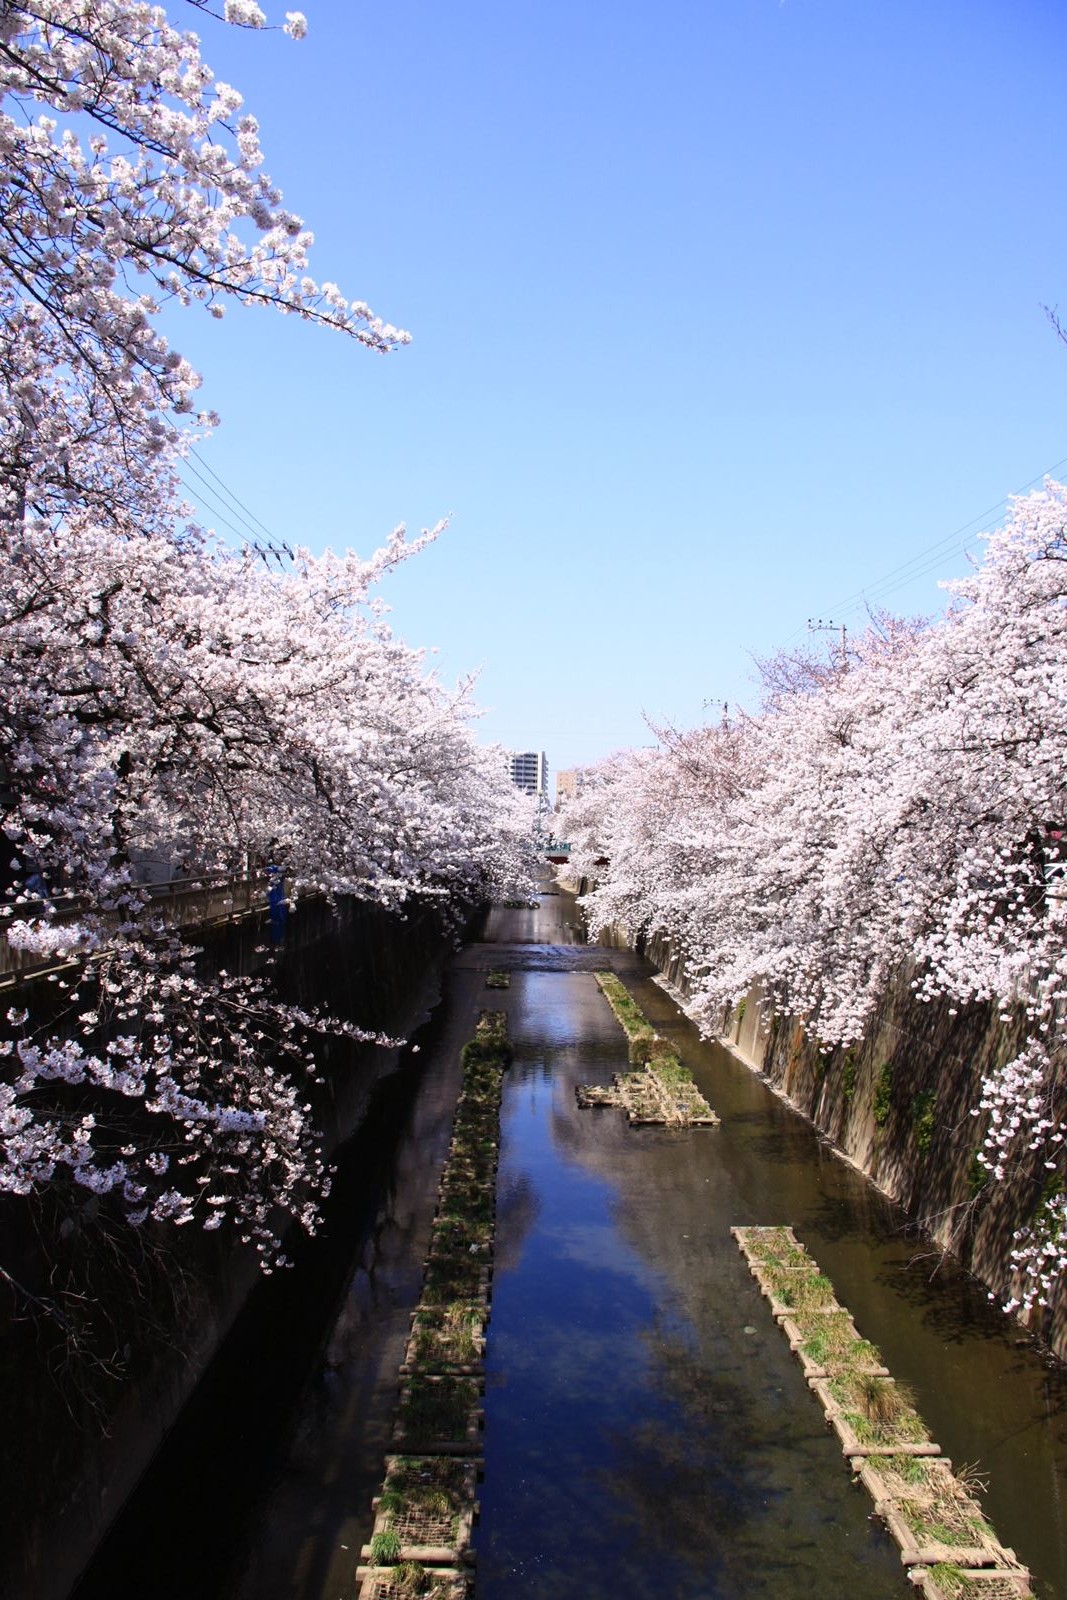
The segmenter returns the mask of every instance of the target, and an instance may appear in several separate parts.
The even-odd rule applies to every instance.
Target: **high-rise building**
[[[510,773],[512,782],[526,793],[539,796],[547,803],[548,797],[548,768],[545,752],[510,752],[509,757]]]

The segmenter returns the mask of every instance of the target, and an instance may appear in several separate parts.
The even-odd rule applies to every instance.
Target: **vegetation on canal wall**
[[[863,1042],[826,1051],[810,1036],[801,1017],[775,1010],[757,984],[721,1022],[720,1041],[831,1140],[838,1150],[983,1283],[998,1302],[1010,1303],[1018,1292],[1019,1276],[1013,1255],[1020,1231],[1041,1229],[1044,1215],[1064,1194],[1059,1180],[1036,1151],[1014,1171],[1012,1184],[997,1183],[978,1156],[986,1132],[986,1115],[974,1115],[983,1081],[1019,1050],[1026,1026],[1023,1016],[1006,1022],[992,1002],[962,1007],[922,999],[913,986],[913,972],[904,968],[885,987]],[[636,950],[660,972],[683,1010],[688,1006],[689,980],[679,952],[662,936],[635,939],[618,927],[600,930],[599,943]],[[1062,1358],[1067,1360],[1067,1288],[1061,1283],[1020,1318]],[[568,886],[581,896],[590,887],[586,879],[571,879]]]

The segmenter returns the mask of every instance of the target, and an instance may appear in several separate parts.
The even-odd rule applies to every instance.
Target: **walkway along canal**
[[[703,1043],[635,955],[580,945],[573,899],[550,892],[536,909],[493,910],[482,938],[456,955],[441,1007],[343,1161],[328,1233],[296,1271],[264,1284],[180,1427],[77,1591],[78,1599],[195,1596],[205,1600],[350,1600],[384,1458],[411,1306],[415,1303],[459,1074],[458,1051],[482,1005],[506,1010],[514,1060],[505,1078],[480,1521],[475,1534],[478,1600],[718,1600],[906,1597],[910,1591],[895,1547],[876,1521],[730,1233],[732,1225],[787,1223],[807,1246],[895,1377],[911,1386],[922,1414],[953,1463],[976,1462],[990,1483],[983,1510],[1031,1570],[1039,1597],[1067,1600],[1067,1378],[962,1275],[940,1261],[885,1200],[725,1049]],[[627,1070],[626,1041],[593,977],[598,968],[618,971],[658,1030],[671,1038],[721,1122],[720,1128],[631,1128],[617,1109],[579,1110],[574,1086]],[[512,972],[507,991],[486,991],[485,973],[498,966]]]

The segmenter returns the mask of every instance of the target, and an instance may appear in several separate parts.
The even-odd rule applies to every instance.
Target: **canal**
[[[515,1054],[503,1097],[497,1246],[487,1374],[484,1484],[477,1538],[478,1600],[607,1600],[906,1596],[909,1591],[895,1548],[877,1525],[728,1231],[737,1223],[788,1223],[806,1243],[894,1374],[911,1385],[934,1435],[955,1463],[976,1462],[990,1482],[984,1505],[1000,1536],[1030,1566],[1045,1600],[1067,1600],[1067,1382],[966,1276],[941,1263],[892,1206],[725,1049],[703,1042],[633,954],[583,947],[572,897],[546,892],[536,909],[493,909],[481,937],[454,958],[441,1002],[376,1098],[369,1121],[342,1155],[326,1233],[300,1252],[297,1270],[263,1282],[178,1426],[76,1591],[77,1599],[350,1600],[371,1497],[380,1481],[408,1316],[418,1296],[436,1182],[447,1148],[461,1046],[486,1002],[506,1007]],[[608,964],[623,976],[658,1029],[669,1035],[723,1122],[717,1130],[630,1129],[616,1110],[578,1111],[573,1086],[625,1067],[625,1041],[592,977]],[[511,989],[486,994],[489,966],[511,969]]]

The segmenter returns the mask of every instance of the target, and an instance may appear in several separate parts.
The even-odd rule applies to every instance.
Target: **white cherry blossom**
[[[1027,1036],[1020,1052],[986,1076],[975,1111],[982,1119],[980,1158],[993,1181],[1034,1185],[1035,1172],[1047,1173],[1049,1197],[1016,1243],[1017,1305],[1044,1304],[1067,1265],[1067,1206],[1061,1200],[1067,989],[1067,489],[1051,482],[1015,503],[1007,524],[988,538],[984,561],[968,578],[950,584],[951,607],[941,621],[926,627],[881,617],[831,665],[783,657],[768,666],[768,701],[760,716],[662,739],[660,748],[615,758],[594,773],[559,824],[576,842],[571,869],[597,882],[586,902],[594,931],[610,922],[666,939],[684,963],[696,1014],[710,1034],[755,983],[778,1008],[803,1017],[813,1037],[828,1048],[860,1041],[892,976],[913,969],[917,994],[955,1009],[984,1002]]]
[[[265,306],[294,314],[381,354],[408,336],[309,271],[310,235],[263,170],[259,123],[202,59],[199,40],[145,0],[29,0],[0,7],[0,856],[0,914],[11,945],[70,965],[59,983],[68,1008],[12,1007],[0,1049],[0,1190],[26,1196],[45,1184],[103,1199],[134,1222],[232,1224],[271,1261],[285,1216],[311,1228],[328,1181],[306,1096],[319,1032],[385,1046],[383,1038],[277,1002],[261,980],[204,975],[191,948],[151,918],[141,880],[145,861],[238,873],[269,859],[285,872],[287,892],[353,896],[399,910],[413,898],[436,901],[453,920],[485,896],[524,885],[532,818],[508,781],[502,753],[479,749],[471,731],[470,683],[450,690],[392,630],[374,585],[440,533],[409,540],[399,528],[371,556],[227,550],[189,520],[176,476],[199,379],[157,325],[164,304]],[[259,31],[267,17],[252,0],[227,0],[221,15],[193,0],[195,12]],[[306,20],[291,11],[284,31],[299,38]]]

